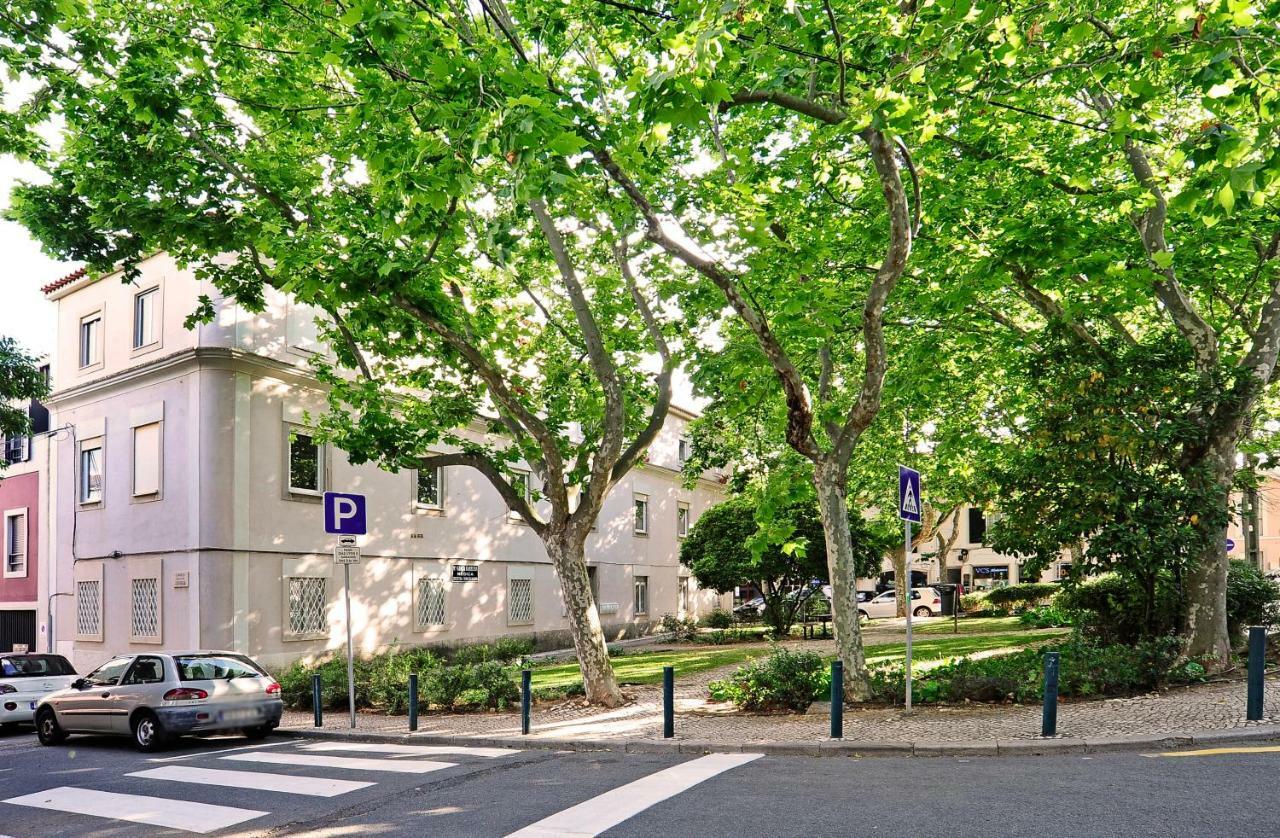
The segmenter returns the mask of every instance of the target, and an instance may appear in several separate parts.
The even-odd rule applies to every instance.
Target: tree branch
[[[511,485],[502,471],[488,458],[482,455],[466,452],[453,453],[428,455],[417,459],[416,464],[417,468],[424,471],[440,467],[455,466],[468,466],[482,473],[496,489],[510,510],[520,515],[540,537],[547,527],[528,502],[524,494]]]

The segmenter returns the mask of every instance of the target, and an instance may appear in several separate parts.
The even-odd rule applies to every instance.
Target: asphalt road
[[[274,737],[257,746],[235,737],[184,741],[161,755],[136,754],[126,739],[72,737],[63,747],[43,748],[26,732],[0,736],[0,836],[145,836],[190,834],[348,836],[421,835],[544,838],[567,835],[652,836],[1149,836],[1271,836],[1280,832],[1280,749],[1245,748],[1175,757],[1126,753],[1094,756],[934,758],[787,758],[740,755],[682,756],[463,748],[398,751],[394,746],[317,742]]]

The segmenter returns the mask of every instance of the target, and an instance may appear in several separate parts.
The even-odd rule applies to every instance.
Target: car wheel
[[[859,609],[858,614],[858,618],[860,623],[864,623],[869,622],[869,615],[866,611]]]
[[[135,746],[141,752],[149,753],[161,750],[167,742],[167,735],[157,717],[149,711],[144,711],[135,716],[132,726],[133,735]]]
[[[923,606],[916,608],[913,614],[918,617],[929,617],[933,616],[933,612],[928,607]]]
[[[38,712],[36,718],[36,728],[38,740],[42,745],[49,746],[59,745],[66,740],[66,734],[57,722],[55,713],[50,707],[45,707]]]
[[[252,741],[258,741],[267,737],[273,728],[267,725],[260,725],[243,729],[243,733],[246,738]]]

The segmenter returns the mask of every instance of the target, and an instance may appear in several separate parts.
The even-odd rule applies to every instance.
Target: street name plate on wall
[[[457,582],[468,582],[478,580],[479,570],[478,565],[454,565],[452,568],[452,581]]]

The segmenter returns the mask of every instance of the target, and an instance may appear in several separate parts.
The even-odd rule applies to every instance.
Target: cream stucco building
[[[369,499],[369,528],[351,584],[352,626],[359,652],[368,653],[397,644],[458,644],[509,635],[529,636],[544,648],[568,641],[558,582],[536,534],[509,514],[495,491],[478,472],[455,466],[424,475],[351,465],[341,451],[317,445],[306,435],[308,418],[325,410],[323,392],[307,366],[318,347],[313,312],[275,294],[262,314],[247,312],[162,254],[145,261],[139,281],[126,285],[118,275],[96,278],[78,272],[44,288],[58,310],[51,407],[59,432],[51,438],[53,590],[71,594],[58,609],[58,648],[84,668],[117,651],[206,646],[241,650],[272,666],[337,649],[345,643],[340,570],[336,573],[319,501],[324,490],[362,493]],[[691,415],[674,409],[646,459],[611,492],[586,551],[609,639],[641,634],[665,614],[697,615],[721,601],[713,592],[700,590],[678,563],[678,538],[723,491],[712,474],[686,490],[679,479],[683,428]],[[214,299],[214,322],[188,330],[183,324],[202,294]]]

